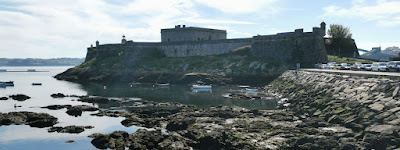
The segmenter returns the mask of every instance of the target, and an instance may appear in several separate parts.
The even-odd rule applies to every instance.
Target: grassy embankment
[[[249,57],[250,46],[245,46],[240,48],[239,48],[230,53],[221,55],[184,57],[166,57],[161,53],[154,51],[149,51],[145,58],[140,59],[138,62],[130,62],[128,55],[124,56],[124,53],[119,53],[115,55],[111,55],[103,59],[94,58],[86,62],[81,65],[69,70],[58,77],[59,79],[72,80],[101,81],[113,79],[123,79],[129,81],[138,81],[138,77],[143,80],[138,82],[152,81],[159,76],[160,73],[164,73],[163,78],[175,78],[189,72],[199,72],[221,76],[234,76],[240,80],[251,77],[257,79],[262,77],[275,76],[285,70],[286,64],[273,60],[267,60],[260,58]]]
[[[350,58],[346,57],[341,57],[330,55],[328,55],[328,61],[331,62],[342,63],[353,64],[357,62],[359,62],[365,64],[372,64],[373,62],[374,61],[363,59]]]

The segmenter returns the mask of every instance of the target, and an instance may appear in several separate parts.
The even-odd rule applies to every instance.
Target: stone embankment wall
[[[400,97],[399,93],[400,85],[399,81],[389,80],[391,79],[367,78],[334,74],[309,72],[303,71],[287,71],[276,80],[270,84],[268,88],[273,89],[289,99],[283,99],[284,105],[290,110],[297,113],[297,115],[317,119],[315,127],[328,130],[332,130],[332,132],[340,132],[339,130],[346,130],[346,137],[357,140],[353,142],[355,146],[363,145],[368,149],[394,149],[400,147]],[[336,124],[337,128],[326,128],[327,124]]]

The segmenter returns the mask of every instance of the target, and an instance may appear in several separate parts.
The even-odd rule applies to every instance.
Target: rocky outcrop
[[[13,124],[18,125],[23,124],[28,125],[32,127],[36,127],[41,128],[48,127],[52,126],[56,124],[58,119],[55,117],[45,113],[24,112],[11,112],[9,113],[0,113],[0,126],[3,125],[11,125]]]
[[[51,97],[56,98],[62,98],[67,97],[67,96],[61,93],[54,93],[56,94],[52,94]]]
[[[92,142],[97,148],[111,148],[121,149],[128,147],[131,149],[293,149],[297,148],[310,149],[329,149],[343,145],[352,145],[356,138],[348,136],[354,134],[351,129],[315,119],[304,117],[298,117],[293,113],[289,111],[279,110],[250,110],[238,107],[230,107],[224,106],[199,109],[195,107],[191,106],[180,105],[179,109],[170,109],[171,111],[165,111],[165,107],[159,110],[152,108],[153,115],[147,111],[148,108],[143,106],[130,112],[118,112],[102,111],[94,115],[120,116],[127,117],[121,123],[127,126],[135,125],[154,129],[140,130],[132,134],[122,133],[125,136],[118,136],[97,134],[91,137],[95,137]],[[170,102],[162,105],[167,106],[171,106]],[[323,125],[323,128],[318,128],[317,125]],[[341,139],[343,142],[336,142]],[[154,105],[154,102],[149,103]]]
[[[69,115],[77,117],[77,116],[81,116],[83,111],[96,111],[100,109],[97,108],[92,106],[84,105],[77,105],[75,106],[69,107],[66,112]]]
[[[320,73],[301,71],[288,71],[268,86],[267,89],[273,89],[286,97],[284,104],[289,110],[294,112],[299,116],[303,116],[317,119],[318,122],[326,122],[330,124],[334,124],[348,128],[352,132],[347,136],[355,138],[357,143],[361,143],[361,147],[370,148],[385,148],[392,149],[400,146],[399,134],[400,128],[399,123],[400,113],[399,90],[400,84],[396,81],[388,79],[370,78],[366,78],[355,76],[350,76],[334,74]],[[316,124],[315,127],[324,127],[324,125]],[[372,137],[370,135],[377,135]]]
[[[8,96],[14,100],[20,101],[24,101],[31,98],[31,97],[28,96],[23,94],[18,94],[14,95]]]
[[[66,108],[70,108],[73,106],[71,105],[48,105],[50,106],[40,107],[42,108],[46,108],[52,110],[57,110]]]
[[[46,108],[52,110],[57,110],[66,108],[67,109],[66,113],[69,115],[77,117],[77,116],[81,116],[83,111],[95,111],[100,110],[97,107],[85,105],[78,105],[74,106],[70,105],[48,105],[50,106],[40,107],[42,108]]]
[[[85,129],[91,129],[95,127],[91,126],[79,126],[71,125],[73,126],[59,127],[52,127],[48,129],[48,132],[52,132],[65,133],[69,133],[78,134],[85,131]]]

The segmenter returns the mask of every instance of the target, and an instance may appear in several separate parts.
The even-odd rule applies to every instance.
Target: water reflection
[[[228,93],[241,92],[240,88],[233,86],[215,86],[211,89],[191,89],[191,86],[187,85],[170,85],[166,87],[153,86],[152,84],[138,84],[134,85],[126,84],[116,84],[106,85],[108,89],[104,90],[104,85],[100,84],[92,83],[83,83],[83,89],[88,92],[89,95],[94,95],[108,97],[136,97],[141,98],[145,100],[160,102],[176,102],[184,104],[194,105],[198,107],[203,108],[213,106],[225,105],[230,106],[234,105],[243,107],[251,109],[276,109],[276,100],[234,100],[225,98],[221,95]],[[105,108],[110,107],[108,104],[99,104],[99,107]]]
[[[51,105],[92,105],[92,104],[76,101],[78,99],[69,97],[55,99],[49,96],[54,93],[62,93],[68,95],[92,95],[121,98],[121,97],[134,98],[132,101],[141,99],[160,102],[178,102],[184,104],[196,105],[198,107],[206,107],[222,105],[232,106],[233,105],[254,109],[275,109],[276,105],[276,100],[234,100],[222,97],[226,93],[240,92],[240,88],[232,86],[213,86],[212,89],[202,89],[192,90],[191,86],[185,85],[154,86],[151,84],[115,84],[107,85],[91,83],[80,84],[63,81],[59,81],[53,78],[56,74],[64,71],[70,67],[34,67],[39,70],[49,70],[49,72],[12,72],[0,73],[0,80],[9,81],[14,81],[15,87],[0,88],[0,97],[18,94],[30,95],[31,99],[24,101],[16,101],[11,99],[4,101],[0,101],[0,112],[4,113],[18,111],[26,111],[42,113],[48,113],[58,118],[59,123],[55,126],[82,125],[91,125],[96,127],[79,134],[52,133],[48,133],[46,128],[33,128],[23,125],[0,126],[0,149],[85,149],[94,149],[87,136],[93,133],[110,133],[116,130],[121,130],[131,132],[135,132],[138,128],[134,126],[130,127],[125,127],[120,124],[123,118],[99,117],[90,116],[91,112],[85,112],[79,117],[73,117],[66,114],[66,109],[54,110],[43,109],[39,107]],[[121,104],[93,104],[94,106],[102,108],[122,108],[124,105],[129,106],[133,102],[129,102]],[[1,67],[10,70],[17,68],[17,70],[24,70],[29,69],[26,67]],[[68,144],[63,143],[68,140],[74,140],[78,142]],[[42,83],[42,86],[32,86],[33,82]],[[20,106],[22,107],[14,107],[14,105]]]
[[[15,86],[0,88],[0,97],[18,94],[24,94],[30,96],[31,98],[25,101],[17,101],[10,99],[4,101],[0,101],[0,112],[5,113],[19,111],[25,111],[41,113],[47,113],[58,118],[58,123],[54,126],[85,125],[90,125],[96,128],[86,130],[79,134],[55,133],[48,133],[46,128],[34,128],[24,125],[0,126],[0,149],[86,149],[96,149],[90,142],[91,138],[86,137],[94,133],[110,133],[116,130],[126,131],[131,133],[135,132],[138,128],[134,126],[130,127],[125,127],[120,123],[124,118],[98,117],[90,116],[91,112],[85,112],[79,117],[73,117],[66,114],[66,109],[56,110],[51,110],[40,108],[41,107],[51,105],[64,105],[68,104],[73,105],[90,105],[92,104],[76,101],[76,98],[63,98],[55,99],[49,96],[54,93],[63,93],[69,95],[75,94],[78,95],[86,95],[87,93],[80,84],[57,80],[51,77],[67,69],[69,67],[35,67],[44,70],[49,70],[49,72],[4,72],[0,73],[0,81],[14,81]],[[27,67],[1,67],[4,68],[12,68],[6,70],[23,70]],[[33,86],[31,82],[38,82],[43,83],[42,86]],[[64,142],[68,140],[74,140],[78,142],[67,144]],[[14,107],[14,105],[20,106],[22,107]]]

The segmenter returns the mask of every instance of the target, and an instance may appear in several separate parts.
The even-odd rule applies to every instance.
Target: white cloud
[[[350,17],[355,18],[359,17],[368,21],[375,21],[379,24],[385,26],[389,26],[400,25],[400,22],[398,18],[400,17],[400,1],[392,1],[380,0],[376,1],[376,3],[372,5],[368,5],[365,0],[353,0],[352,3],[352,7],[348,8],[344,8],[337,6],[329,6],[322,9],[325,11],[324,16],[333,17]]]
[[[200,3],[227,13],[247,13],[258,12],[263,9],[272,10],[273,10],[273,7],[269,7],[278,0],[249,0],[245,1],[241,0],[196,0],[196,2]]]
[[[202,3],[214,7],[220,7],[225,12],[249,13],[263,9],[277,0],[257,0],[246,2],[236,1],[217,1],[175,0],[147,0],[121,1],[117,2],[106,0],[1,0],[0,1],[13,4],[11,5],[0,4],[4,9],[0,10],[0,42],[0,57],[40,57],[44,58],[57,57],[84,57],[86,53],[86,48],[93,44],[98,40],[102,43],[115,43],[120,42],[122,34],[125,34],[129,40],[140,41],[160,41],[160,29],[172,27],[176,24],[181,24],[192,23],[204,26],[219,26],[228,24],[249,25],[253,22],[234,20],[219,20],[211,18],[203,18],[198,10],[196,10],[195,4]]]

